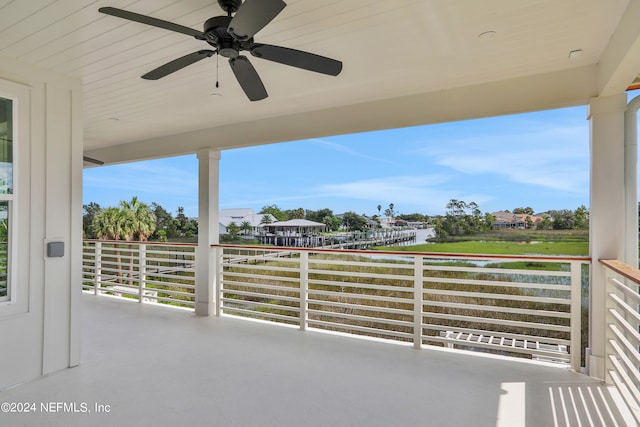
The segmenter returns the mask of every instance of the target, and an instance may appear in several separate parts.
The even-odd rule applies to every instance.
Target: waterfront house
[[[543,221],[543,218],[539,216],[524,214],[514,214],[510,212],[498,211],[491,214],[495,219],[492,225],[492,228],[497,229],[527,229]]]
[[[221,209],[219,213],[219,235],[223,235],[228,233],[227,227],[232,223],[239,227],[241,227],[243,223],[247,222],[251,225],[251,230],[247,232],[242,232],[243,235],[252,237],[260,233],[260,229],[264,223],[273,223],[278,220],[270,214],[256,214],[254,210],[249,208],[243,209]]]
[[[303,219],[291,219],[293,220],[281,221],[262,225],[262,232],[259,236],[261,243],[273,244],[281,246],[318,246],[318,243],[311,244],[311,242],[317,240],[318,236],[328,228],[325,224]]]

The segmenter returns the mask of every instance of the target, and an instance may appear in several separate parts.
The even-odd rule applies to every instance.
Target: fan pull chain
[[[216,88],[219,88],[219,54],[216,54]]]

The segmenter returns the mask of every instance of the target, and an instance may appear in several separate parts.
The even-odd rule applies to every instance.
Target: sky
[[[557,110],[322,138],[222,151],[220,163],[220,208],[252,208],[257,212],[264,206],[275,204],[282,209],[332,209],[335,214],[351,211],[369,215],[378,214],[377,206],[381,204],[383,212],[393,202],[396,214],[420,213],[430,215],[443,214],[450,199],[476,202],[484,213],[529,206],[537,213],[553,209],[575,209],[581,205],[589,206],[589,125],[586,106]],[[188,216],[197,217],[197,160],[194,154],[180,157],[85,169],[83,203],[96,202],[102,207],[113,206],[134,196],[149,204],[155,202],[174,214],[180,205]]]

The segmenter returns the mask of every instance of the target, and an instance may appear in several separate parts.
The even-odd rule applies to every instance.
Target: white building
[[[276,222],[278,220],[270,214],[256,214],[254,210],[250,208],[244,208],[242,209],[222,209],[219,213],[219,234],[222,235],[228,233],[227,227],[232,223],[240,227],[243,223],[247,222],[251,225],[252,229],[249,233],[250,237],[256,235],[263,224]]]

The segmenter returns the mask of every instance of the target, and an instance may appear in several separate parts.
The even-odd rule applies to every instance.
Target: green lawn
[[[582,232],[573,233],[548,231],[544,232],[530,231],[504,232],[499,231],[475,236],[465,236],[465,240],[451,242],[422,244],[410,246],[388,247],[382,247],[374,248],[380,250],[422,252],[437,252],[460,253],[523,255],[543,255],[588,256],[589,252],[588,232]]]
[[[522,255],[568,255],[587,256],[589,253],[589,246],[588,242],[552,242],[530,243],[499,242],[495,241],[489,242],[467,241],[465,242],[439,243],[397,247],[381,247],[375,248],[380,250],[422,252],[474,253],[477,254],[499,254]]]

